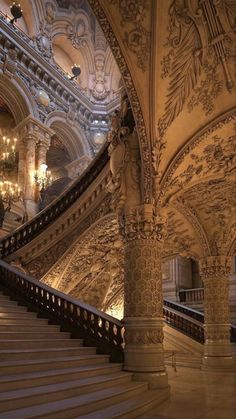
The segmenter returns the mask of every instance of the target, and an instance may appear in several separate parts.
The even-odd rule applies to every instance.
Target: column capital
[[[48,127],[43,124],[38,120],[29,115],[29,116],[24,119],[24,120],[20,122],[15,129],[16,132],[18,132],[21,140],[26,140],[29,138],[34,139],[37,144],[38,142],[47,144],[49,147],[51,137],[54,133],[55,132]]]
[[[231,256],[217,255],[219,256],[209,256],[199,261],[200,274],[203,280],[203,281],[209,278],[213,277],[223,277],[227,276],[228,277],[230,273],[232,265],[232,260]]]
[[[162,208],[158,209],[152,204],[144,204],[130,210],[120,217],[120,223],[121,233],[123,237],[126,241],[130,241],[139,239],[150,240],[154,240],[162,244],[163,244],[167,234],[167,215],[165,209]]]

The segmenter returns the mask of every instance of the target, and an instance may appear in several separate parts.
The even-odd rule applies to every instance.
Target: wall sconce
[[[74,64],[71,68],[71,69],[73,76],[69,77],[69,80],[72,80],[76,78],[81,74],[81,70],[80,65],[78,65]]]
[[[10,8],[11,13],[13,17],[14,18],[10,20],[10,22],[13,26],[14,24],[17,20],[18,19],[22,17],[23,11],[21,8],[21,5],[17,3],[13,2],[12,6]]]

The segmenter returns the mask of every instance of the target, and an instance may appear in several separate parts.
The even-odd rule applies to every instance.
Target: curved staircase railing
[[[15,252],[27,244],[48,227],[52,223],[60,217],[86,190],[96,178],[105,166],[109,160],[107,145],[107,143],[89,166],[75,182],[61,195],[48,206],[34,217],[34,218],[3,238],[0,242],[0,258],[3,258]]]
[[[70,331],[73,337],[79,337],[84,339],[85,345],[96,346],[99,353],[109,353],[111,356],[111,360],[121,362],[123,359],[124,337],[124,326],[122,322],[114,318],[79,300],[75,300],[64,294],[28,276],[12,267],[4,261],[0,261],[0,285],[11,297],[19,302],[28,306],[30,310],[39,312],[40,315],[49,319],[53,323],[61,324],[63,330]],[[203,314],[174,302],[168,300],[164,300],[163,312],[165,320],[167,324],[202,344],[204,341],[204,316]],[[231,341],[236,343],[236,329],[233,325],[231,328]]]
[[[124,328],[122,322],[114,318],[79,300],[75,300],[64,294],[28,276],[7,264],[6,262],[0,260],[0,283],[2,288],[13,298],[19,302],[28,306],[30,310],[39,312],[40,315],[49,319],[53,323],[61,324],[63,330],[70,331],[73,337],[79,337],[84,339],[85,345],[96,346],[99,352],[111,354],[111,360],[121,362],[123,358],[123,336]]]

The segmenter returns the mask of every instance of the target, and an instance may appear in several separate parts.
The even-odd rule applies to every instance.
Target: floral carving
[[[190,2],[181,2],[174,0],[169,9],[169,13],[170,19],[168,27],[169,35],[165,46],[169,47],[169,51],[161,60],[162,67],[161,78],[169,76],[170,80],[164,114],[158,123],[160,136],[164,135],[166,130],[182,110],[186,101],[192,92],[194,93],[188,104],[189,111],[199,104],[201,104],[206,114],[210,114],[214,106],[214,100],[222,90],[223,84],[218,75],[217,70],[219,63],[222,65],[225,77],[227,89],[232,89],[233,83],[229,70],[227,61],[231,53],[229,52],[228,45],[233,40],[235,27],[230,17],[231,5],[226,0],[221,2],[214,2],[207,0],[202,2],[195,0],[190,4]],[[202,80],[200,86],[197,87],[202,71],[205,75],[205,79]]]
[[[121,1],[115,0],[109,0],[110,4],[115,4],[119,9],[121,17],[121,25],[125,26],[126,22],[132,22],[133,28],[129,31],[125,31],[124,36],[124,41],[127,46],[137,57],[137,63],[140,68],[145,71],[148,61],[150,45],[150,32],[145,28],[144,24],[145,14],[145,10],[147,10],[147,0],[125,0]]]
[[[162,343],[164,338],[163,329],[161,328],[159,329],[154,329],[146,330],[140,329],[130,330],[130,329],[125,331],[125,340],[126,344],[130,345],[135,344],[133,345],[141,344],[145,345],[149,344],[157,344]]]
[[[82,47],[86,46],[88,35],[86,28],[86,26],[84,20],[80,19],[76,20],[73,25],[69,24],[67,27],[68,38],[70,39],[73,46],[78,49]]]

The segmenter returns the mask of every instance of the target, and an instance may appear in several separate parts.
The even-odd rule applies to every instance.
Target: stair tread
[[[64,340],[70,340],[70,335],[70,333],[57,331],[53,332],[51,331],[38,333],[36,332],[14,332],[16,331],[8,332],[1,332],[0,330],[0,340],[12,342],[17,341],[43,341],[41,340],[46,341],[54,339],[59,340],[57,339]],[[19,335],[20,333],[21,337],[21,338],[17,339],[17,338],[14,339],[15,335]],[[41,338],[38,337],[42,335],[46,335],[45,337]],[[31,338],[30,337],[31,335],[35,335],[35,337]],[[71,339],[72,340],[77,340],[79,341],[81,339]],[[22,339],[25,335],[27,339]],[[53,339],[48,339],[51,335]],[[8,338],[13,337],[13,340]],[[4,339],[1,337],[4,336]]]
[[[53,359],[44,359],[46,358],[40,359],[21,360],[5,361],[1,361],[0,363],[0,367],[5,366],[3,367],[8,366],[8,367],[13,366],[27,365],[36,364],[41,364],[50,362],[50,364],[54,363],[70,361],[83,360],[88,359],[101,358],[105,358],[109,359],[109,355],[95,355],[97,354],[91,355],[85,355],[87,354],[79,356],[60,357]]]
[[[56,392],[60,390],[66,390],[75,387],[82,387],[87,385],[91,385],[104,382],[111,381],[115,379],[126,378],[133,376],[131,373],[123,372],[124,371],[107,375],[102,375],[94,377],[84,378],[58,383],[43,385],[37,387],[27,388],[19,390],[12,390],[0,393],[0,401],[11,400],[28,397],[35,395],[42,394],[48,394]]]
[[[25,343],[34,342],[45,342],[45,343],[54,341],[55,338],[49,339],[42,338],[44,339],[33,338],[35,339],[4,339],[3,342],[6,343],[16,343],[27,342]],[[67,339],[59,338],[61,339],[56,339],[56,341],[55,345],[56,345],[60,342],[64,342],[66,344],[71,341],[79,343],[80,343],[84,340],[76,339]],[[64,348],[58,348],[56,347],[54,348],[51,347],[46,349],[40,348],[35,349],[35,348],[29,349],[27,350],[31,352],[34,351],[40,351],[53,350],[61,350]],[[20,351],[25,351],[28,349],[19,349],[17,350],[13,350],[15,351],[22,352]],[[92,348],[90,347],[79,347],[82,348]],[[3,350],[0,350],[0,354],[2,351]]]
[[[44,371],[25,373],[10,375],[1,376],[0,379],[0,383],[1,383],[18,380],[21,381],[25,379],[29,379],[45,377],[49,377],[57,375],[61,375],[66,374],[80,372],[103,369],[111,369],[116,367],[120,367],[121,369],[122,364],[117,364],[119,363],[114,364],[108,363],[109,364],[99,365],[92,365],[68,368],[63,369],[59,369]]]
[[[74,419],[96,419],[100,418],[105,419],[118,419],[122,415],[130,413],[136,409],[138,409],[153,402],[163,401],[168,395],[168,390],[159,389],[157,390],[150,390],[146,391],[141,395],[135,396],[129,399],[95,411],[97,412],[93,412],[83,415],[78,416]]]
[[[51,352],[61,352],[66,350],[69,351],[74,351],[76,350],[83,351],[95,349],[94,350],[97,348],[89,347],[78,346],[78,347],[59,347],[37,348],[32,348],[26,349],[22,348],[18,349],[8,349],[0,350],[0,355],[3,354],[8,354],[13,353],[11,354],[24,353],[26,354],[29,353],[46,352],[44,353]]]
[[[127,383],[120,386],[116,386],[101,390],[73,397],[60,400],[20,409],[4,412],[4,419],[19,419],[29,417],[42,417],[47,414],[54,412],[60,411],[60,413],[69,409],[86,406],[88,404],[95,403],[95,409],[96,407],[96,402],[108,399],[114,396],[121,395],[128,392],[129,390],[142,389],[146,390],[147,385],[143,383],[131,382],[132,383]]]

